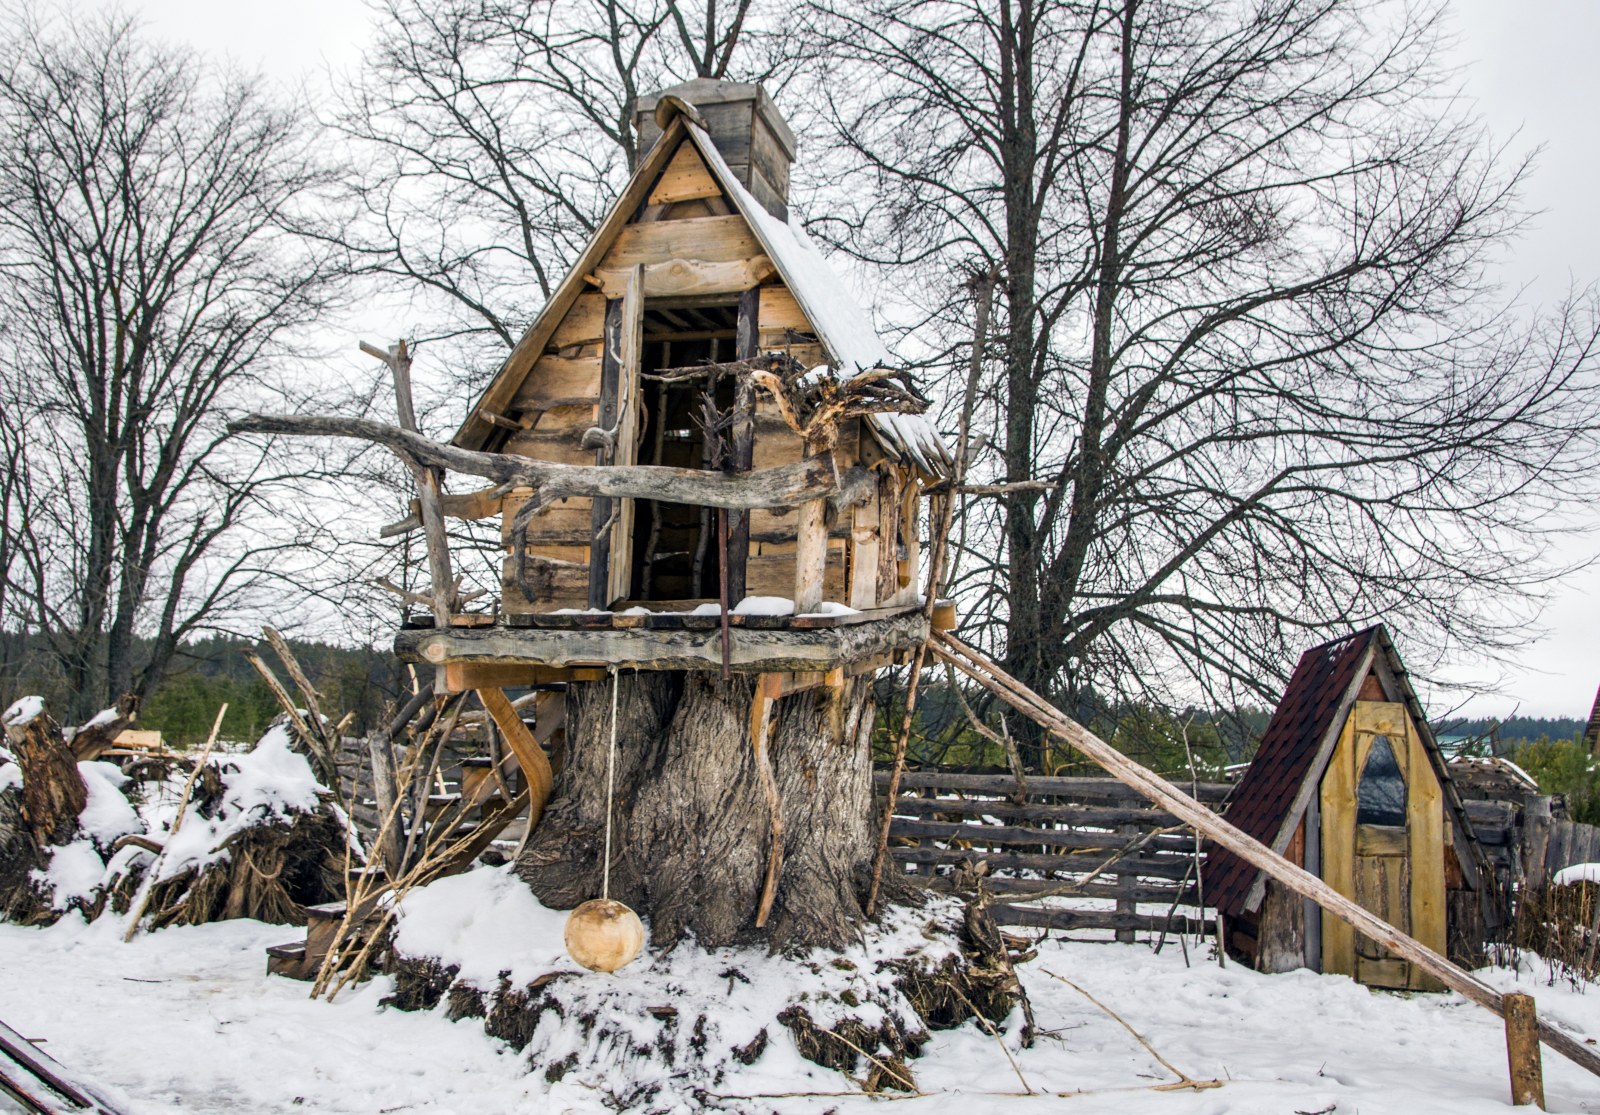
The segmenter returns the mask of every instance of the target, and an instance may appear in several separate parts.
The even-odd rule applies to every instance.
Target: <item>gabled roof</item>
[[[584,288],[584,276],[594,269],[631,218],[683,139],[693,144],[710,173],[755,234],[840,373],[846,377],[875,368],[903,366],[877,334],[868,315],[852,297],[797,220],[783,221],[769,213],[740,183],[707,133],[681,113],[672,119],[657,145],[648,153],[570,271],[489,384],[455,436],[456,445],[480,448],[495,428],[480,412],[499,412],[534,366],[553,332]],[[949,476],[954,463],[934,424],[924,415],[901,413],[868,416],[870,424],[889,454],[937,478]]]
[[[1228,820],[1281,855],[1306,812],[1364,681],[1380,659],[1396,692],[1386,692],[1386,698],[1405,704],[1442,788],[1446,806],[1455,822],[1457,856],[1468,879],[1475,880],[1483,863],[1459,797],[1407,673],[1384,626],[1380,624],[1307,650],[1297,665],[1249,767],[1233,795],[1226,814]],[[1203,868],[1205,900],[1227,918],[1259,907],[1265,879],[1257,868],[1224,848],[1210,847]]]

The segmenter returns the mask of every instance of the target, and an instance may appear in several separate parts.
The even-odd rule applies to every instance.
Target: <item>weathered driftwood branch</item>
[[[659,466],[579,466],[537,461],[513,455],[475,451],[441,443],[381,422],[352,418],[253,415],[229,424],[231,432],[353,438],[384,446],[408,462],[480,476],[503,484],[533,488],[539,499],[547,500],[578,496],[645,499],[739,510],[787,508],[835,494],[839,486],[827,457],[747,473],[729,474]]]

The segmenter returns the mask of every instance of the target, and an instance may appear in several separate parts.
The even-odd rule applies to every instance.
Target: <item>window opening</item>
[[[1356,824],[1402,827],[1406,824],[1407,786],[1388,736],[1378,734],[1373,740],[1359,783]]]

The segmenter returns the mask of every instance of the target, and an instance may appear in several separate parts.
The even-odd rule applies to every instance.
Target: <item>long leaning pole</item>
[[[929,649],[1018,711],[1031,718],[1098,764],[1114,777],[1186,823],[1380,944],[1410,961],[1468,999],[1504,1018],[1506,1010],[1501,994],[1459,966],[1342,895],[1318,877],[1298,867],[1142,765],[1122,754],[1004,671],[999,665],[946,633],[934,633]],[[1539,1018],[1538,1037],[1548,1047],[1600,1077],[1600,1053]]]

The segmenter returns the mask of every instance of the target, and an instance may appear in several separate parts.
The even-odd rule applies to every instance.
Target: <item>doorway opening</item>
[[[736,389],[732,377],[698,377],[670,382],[654,378],[661,370],[736,360],[737,295],[722,299],[648,300],[644,307],[639,389],[640,409],[638,463],[692,469],[716,469],[705,430],[707,403],[723,414],[732,408]],[[716,540],[716,514],[713,509],[652,500],[636,500],[630,544],[631,568],[629,598],[643,602],[701,600],[718,596],[720,571]]]

